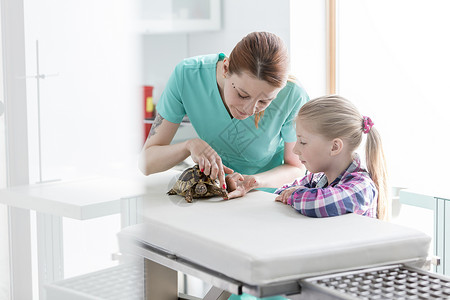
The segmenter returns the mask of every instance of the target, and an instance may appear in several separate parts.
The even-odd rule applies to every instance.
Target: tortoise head
[[[195,193],[199,195],[202,195],[206,193],[207,191],[207,187],[205,183],[201,182],[200,182],[196,185],[195,189]]]

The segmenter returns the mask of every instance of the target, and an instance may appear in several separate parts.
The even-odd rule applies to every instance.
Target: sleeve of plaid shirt
[[[288,204],[302,214],[311,217],[328,217],[340,215],[353,212],[364,216],[370,210],[373,201],[377,200],[377,191],[370,177],[365,173],[357,173],[347,174],[337,185],[324,188],[300,188],[292,193],[288,200]]]
[[[302,180],[297,179],[291,184],[287,184],[276,190],[274,193],[279,194],[280,194],[286,189],[296,186],[309,186],[308,182],[309,183],[311,181],[312,173],[308,173],[308,174],[301,179]]]

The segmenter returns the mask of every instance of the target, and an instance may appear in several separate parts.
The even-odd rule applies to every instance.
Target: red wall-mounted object
[[[143,108],[144,114],[143,118],[144,126],[144,143],[147,138],[150,131],[152,125],[152,121],[151,121],[154,117],[155,107],[154,109],[153,98],[153,86],[143,86]]]
[[[153,96],[153,86],[143,86],[143,91],[144,111],[144,119],[150,119],[154,117],[154,113]]]

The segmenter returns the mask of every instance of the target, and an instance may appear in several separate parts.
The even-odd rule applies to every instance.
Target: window
[[[450,2],[444,0],[396,1],[374,1],[347,0],[338,2],[338,71],[337,75],[338,85],[337,89],[338,93],[356,103],[362,113],[371,117],[382,135],[390,173],[390,183],[395,186],[401,186],[411,188],[427,185],[440,185],[443,177],[450,166],[447,152],[450,144],[448,138],[447,125],[450,97],[447,91],[450,80],[450,42],[448,38]]]
[[[324,95],[326,92],[326,26],[325,1],[291,0],[290,5],[290,45],[291,71],[305,88],[311,99]]]

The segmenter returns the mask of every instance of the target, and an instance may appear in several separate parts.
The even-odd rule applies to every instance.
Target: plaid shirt
[[[376,218],[377,202],[378,193],[374,183],[366,170],[362,168],[359,157],[356,153],[353,161],[345,171],[340,175],[329,185],[327,185],[328,181],[324,173],[308,173],[301,181],[295,180],[291,185],[286,185],[275,191],[275,193],[279,194],[286,189],[292,187],[299,186],[288,199],[288,204],[302,214],[311,217],[328,217],[351,213],[372,217]]]

